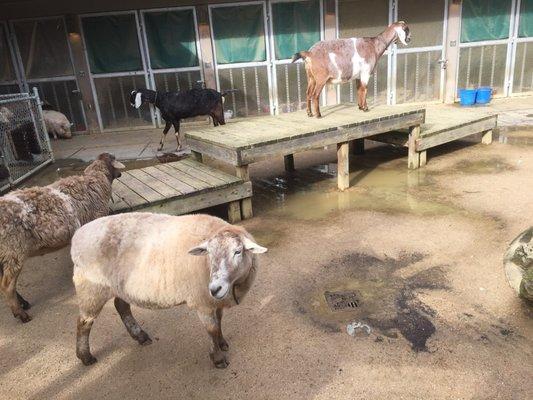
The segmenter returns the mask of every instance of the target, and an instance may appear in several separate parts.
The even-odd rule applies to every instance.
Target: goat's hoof
[[[229,361],[227,361],[226,357],[221,358],[223,359],[217,360],[218,361],[213,360],[214,366],[219,369],[224,369],[228,367],[229,365]]]
[[[93,356],[90,353],[89,355],[79,356],[78,357],[85,366],[89,366],[97,362],[97,359]]]
[[[142,330],[137,339],[137,340],[140,345],[146,346],[152,344],[152,340],[151,339],[147,333],[143,331]]]
[[[20,319],[21,322],[24,323],[30,322],[32,319],[32,317],[25,312],[24,311],[20,311],[22,312],[14,313],[14,317]]]
[[[229,349],[229,345],[225,339],[223,338],[219,340],[219,346],[222,351],[228,351]]]
[[[307,112],[307,116],[309,117],[313,117],[313,114],[311,112]]]
[[[318,119],[323,117],[322,116],[320,113],[316,115],[317,120]]]

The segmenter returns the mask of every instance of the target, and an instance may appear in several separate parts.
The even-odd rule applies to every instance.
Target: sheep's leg
[[[114,305],[122,320],[128,332],[133,339],[137,340],[138,343],[142,345],[148,345],[152,343],[152,341],[148,334],[140,327],[135,319],[132,314],[130,304],[121,299],[116,297],[114,301]]]
[[[212,340],[212,347],[210,351],[210,357],[216,368],[226,368],[229,364],[223,351],[223,350],[228,348],[227,343],[223,338],[220,325],[222,314],[217,311],[213,310],[209,312],[204,312],[198,311],[198,315]]]
[[[14,317],[19,319],[24,323],[31,321],[31,317],[23,310],[25,306],[29,308],[29,304],[17,293],[16,288],[18,277],[22,268],[22,263],[16,260],[12,260],[11,262],[6,262],[2,271],[1,282],[0,286],[5,298],[7,305],[10,307]],[[25,302],[19,301],[19,296],[23,301]]]
[[[20,295],[18,291],[16,291],[16,295],[19,302],[23,310],[27,310],[31,308],[31,304]],[[4,264],[0,263],[0,282],[2,281],[3,275],[3,265]]]
[[[166,135],[170,129],[171,125],[172,125],[171,122],[167,121],[165,121],[166,124],[161,136],[160,143],[160,147],[159,145],[158,151],[161,151],[163,148]]]
[[[220,347],[222,351],[228,351],[229,349],[229,345],[223,336],[221,326],[221,322],[223,314],[223,310],[224,309],[220,308],[216,310],[216,316],[218,327],[220,333],[219,338],[219,347]]]
[[[180,122],[179,120],[175,122],[173,122],[173,126],[174,126],[177,143],[176,151],[178,151],[181,149],[180,138]]]
[[[80,313],[77,322],[76,356],[81,360],[83,364],[87,366],[94,363],[98,360],[91,354],[90,349],[89,338],[92,326],[95,320],[110,297],[109,289],[102,286],[86,282],[76,283],[76,291],[80,309]]]

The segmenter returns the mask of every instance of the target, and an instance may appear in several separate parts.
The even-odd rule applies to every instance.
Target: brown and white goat
[[[403,20],[392,24],[384,31],[376,37],[350,38],[321,41],[312,46],[308,51],[300,51],[293,56],[292,63],[301,58],[304,59],[308,82],[307,93],[307,113],[309,117],[313,116],[310,103],[314,102],[314,114],[317,118],[321,117],[319,106],[319,96],[324,86],[328,83],[343,83],[356,79],[358,94],[358,105],[361,110],[368,111],[366,99],[368,82],[376,66],[379,59],[390,45],[398,41],[405,45],[410,41],[410,33],[407,25]]]

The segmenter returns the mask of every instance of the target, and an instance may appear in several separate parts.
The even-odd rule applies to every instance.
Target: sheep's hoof
[[[88,355],[82,356],[78,356],[82,362],[84,366],[89,366],[97,362],[97,359],[93,356],[90,354]]]
[[[157,150],[158,151],[162,151],[163,147],[163,146],[161,143]]]
[[[147,333],[143,331],[140,331],[142,332],[138,335],[137,340],[140,345],[146,346],[152,344],[152,340],[151,339]]]
[[[26,313],[27,312],[22,311],[21,312],[15,313],[14,312],[14,317],[20,319],[21,322],[24,323],[30,322],[32,319],[33,318]]]
[[[214,366],[219,369],[224,369],[228,367],[229,366],[229,362],[227,360],[225,356],[218,360],[215,360],[213,359]]]
[[[18,298],[19,302],[23,310],[29,310],[31,308],[31,304],[23,298],[21,297]]]
[[[219,346],[222,351],[228,351],[229,349],[229,345],[225,339],[223,337],[219,342]]]

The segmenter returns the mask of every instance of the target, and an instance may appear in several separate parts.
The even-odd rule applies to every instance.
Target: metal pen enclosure
[[[38,90],[34,88],[32,94],[26,93],[0,95],[0,192],[10,189],[54,160],[50,142],[43,119],[41,105]]]

